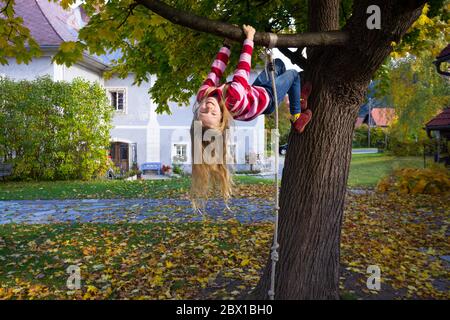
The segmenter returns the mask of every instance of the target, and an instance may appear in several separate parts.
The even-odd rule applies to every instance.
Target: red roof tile
[[[395,115],[395,111],[394,108],[373,108],[371,111],[371,115],[376,125],[377,126],[381,126],[385,127],[389,125],[392,121],[393,120]]]

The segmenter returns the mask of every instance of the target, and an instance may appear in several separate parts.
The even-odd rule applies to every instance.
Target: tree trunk
[[[305,73],[306,78],[312,82],[314,88],[308,104],[313,112],[313,119],[305,131],[300,135],[291,133],[284,167],[280,197],[279,228],[279,259],[276,270],[275,299],[339,299],[340,238],[345,196],[351,156],[352,136],[357,115],[371,77],[391,51],[391,41],[398,41],[420,14],[423,3],[419,1],[411,1],[401,4],[395,1],[377,1],[382,11],[384,24],[382,30],[369,30],[365,29],[366,9],[371,1],[359,1],[354,6],[353,14],[345,29],[350,32],[350,45],[344,48],[338,47],[316,48],[308,52],[308,63],[310,67]],[[260,281],[251,298],[267,299],[270,286],[271,262],[270,257]],[[316,31],[332,28],[336,23],[336,15],[327,10],[321,10],[327,12],[309,26]],[[310,0],[323,8],[335,1],[318,0]],[[309,17],[317,11],[312,10]]]
[[[320,108],[316,108],[313,117],[321,121],[311,122],[309,128],[301,135],[291,134],[289,141],[289,150],[285,160],[280,198],[279,243],[279,261],[277,265],[275,293],[277,299],[338,299],[340,233],[346,187],[351,156],[352,135],[359,104],[363,99],[364,87],[359,86],[354,93],[360,97],[350,106],[347,101],[339,101],[339,94],[333,85],[320,78],[321,83],[315,82],[314,87],[319,92],[309,101],[315,105],[320,104]],[[269,261],[257,290],[257,298],[266,298],[269,287],[271,261]]]

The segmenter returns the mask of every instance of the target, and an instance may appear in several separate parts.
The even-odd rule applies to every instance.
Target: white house
[[[189,130],[193,115],[191,106],[179,107],[174,103],[169,105],[172,115],[159,115],[155,113],[156,106],[147,92],[156,78],[151,77],[149,82],[143,83],[139,86],[133,84],[134,77],[131,73],[124,80],[115,76],[108,80],[103,78],[104,71],[108,69],[108,57],[99,57],[84,55],[83,60],[70,67],[51,62],[52,57],[61,43],[65,41],[73,41],[77,39],[78,31],[87,21],[86,15],[81,7],[65,10],[58,4],[47,0],[16,0],[15,13],[24,18],[24,23],[30,30],[32,35],[40,45],[43,52],[42,56],[34,59],[28,65],[16,63],[14,59],[10,59],[8,65],[0,66],[0,75],[5,75],[12,79],[31,79],[48,74],[54,81],[63,80],[70,81],[76,77],[80,77],[90,81],[98,81],[105,89],[116,112],[113,119],[113,128],[110,133],[111,139],[111,156],[115,164],[127,170],[135,163],[139,165],[149,162],[158,162],[171,165],[176,161],[189,169],[190,160],[190,134]],[[238,168],[247,168],[247,164],[253,155],[263,155],[265,147],[264,134],[264,117],[259,117],[251,122],[235,122],[235,139],[232,148]]]

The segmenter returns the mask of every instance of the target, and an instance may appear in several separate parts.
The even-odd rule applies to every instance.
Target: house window
[[[120,160],[128,160],[128,144],[122,143],[120,146]]]
[[[175,155],[173,159],[173,162],[177,163],[178,162],[186,162],[187,160],[187,145],[185,144],[176,144],[174,145],[175,149]]]
[[[126,92],[125,88],[112,88],[108,89],[108,97],[110,101],[111,105],[116,111],[121,112],[126,112]]]

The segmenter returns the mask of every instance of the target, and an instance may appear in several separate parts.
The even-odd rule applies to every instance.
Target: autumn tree
[[[386,81],[388,85],[386,93],[390,105],[394,107],[396,114],[396,118],[391,129],[391,133],[400,141],[417,140],[426,139],[426,133],[423,129],[426,123],[450,103],[450,88],[448,80],[437,73],[435,67],[431,62],[436,58],[429,54],[421,57],[409,57],[400,60],[390,67]]]
[[[427,3],[424,7],[420,16],[413,24],[408,33],[400,43],[394,45],[393,52],[376,74],[377,84],[374,91],[378,98],[383,98],[395,109],[396,115],[395,120],[390,128],[390,135],[392,139],[404,143],[429,140],[423,127],[427,122],[448,105],[450,98],[449,80],[437,73],[433,62],[442,50],[450,41],[450,26],[447,22],[450,18],[450,1],[445,1],[445,5],[432,7]]]
[[[269,45],[269,32],[278,33],[277,47],[294,63],[304,69],[302,79],[311,81],[314,88],[308,104],[315,115],[303,135],[291,134],[283,173],[280,198],[279,261],[277,267],[275,293],[277,299],[338,299],[340,239],[345,195],[349,169],[354,124],[370,80],[391,52],[393,43],[399,43],[421,13],[426,0],[362,0],[358,1],[320,0],[255,0],[241,1],[219,0],[179,0],[175,1],[137,0],[110,1],[98,0],[86,0],[84,6],[91,18],[88,24],[80,30],[78,42],[64,43],[54,60],[69,64],[80,58],[83,50],[98,54],[119,50],[122,56],[113,62],[112,71],[124,77],[131,71],[136,75],[136,83],[149,80],[152,73],[157,78],[150,92],[160,111],[167,111],[167,100],[186,103],[206,76],[212,59],[224,37],[236,41],[233,58],[229,65],[235,65],[244,35],[239,25],[244,23],[253,25],[258,31],[255,36],[255,46]],[[270,264],[268,262],[254,296],[267,299],[270,277]],[[0,49],[7,48],[11,54],[23,52],[8,47],[16,45],[4,40],[6,31],[3,23],[1,30]],[[72,4],[74,0],[62,0],[63,7]],[[433,6],[441,6],[443,1],[432,1]],[[307,59],[300,54],[305,47],[307,52]],[[287,48],[298,48],[295,52]]]

